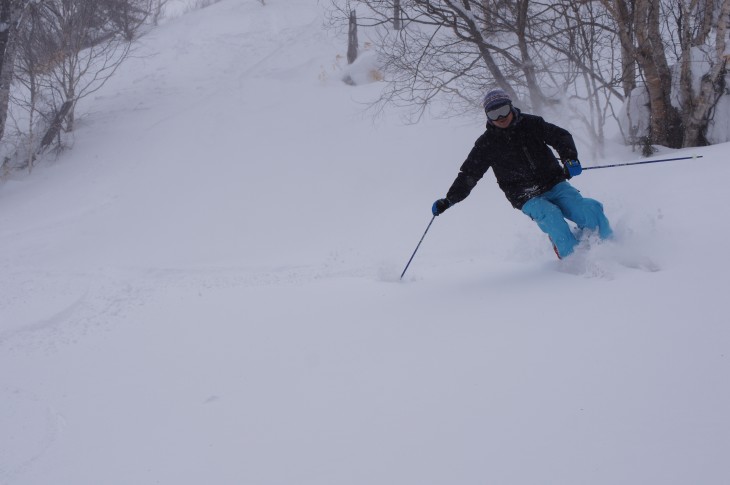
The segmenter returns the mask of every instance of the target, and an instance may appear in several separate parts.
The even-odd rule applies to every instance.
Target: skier
[[[566,180],[580,174],[582,170],[573,137],[567,130],[547,122],[541,117],[524,113],[512,105],[512,100],[503,89],[495,89],[488,92],[483,99],[483,106],[488,120],[486,130],[477,140],[445,197],[433,202],[432,214],[438,216],[453,205],[465,199],[489,168],[493,168],[498,184],[513,207],[520,210],[536,222],[540,229],[549,236],[559,260],[572,254],[578,242],[565,219],[572,221],[582,230],[597,231],[602,240],[612,235],[612,230],[604,213],[602,204],[594,199],[585,198]],[[564,165],[562,169],[549,146],[556,150]]]

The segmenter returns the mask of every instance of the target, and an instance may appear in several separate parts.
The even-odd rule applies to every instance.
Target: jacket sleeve
[[[544,141],[555,149],[558,153],[561,159],[565,160],[570,159],[577,159],[578,157],[577,149],[572,136],[569,131],[565,129],[545,121],[541,119],[543,127]]]
[[[465,199],[490,167],[487,157],[485,153],[486,149],[479,139],[462,165],[459,173],[447,193],[446,197],[452,204],[457,203]]]

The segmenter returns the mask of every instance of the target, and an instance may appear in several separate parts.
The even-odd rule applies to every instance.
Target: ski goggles
[[[511,104],[506,104],[502,106],[491,110],[486,112],[487,117],[491,121],[497,121],[508,116],[512,108]]]

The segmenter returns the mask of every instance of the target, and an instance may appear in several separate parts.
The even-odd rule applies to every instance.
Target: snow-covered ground
[[[703,155],[697,160],[588,171],[572,181],[584,194],[602,200],[618,237],[560,263],[537,226],[508,205],[489,173],[466,201],[436,219],[402,283],[398,277],[430,220],[430,204],[445,193],[483,124],[473,117],[403,126],[394,112],[375,122],[362,115],[362,105],[379,91],[378,83],[355,87],[342,84],[344,41],[324,32],[318,0],[227,0],[170,20],[144,38],[139,52],[95,97],[84,101],[72,151],[0,184],[0,483],[16,485],[244,484],[249,485],[617,485],[725,485],[730,482],[730,319],[727,308],[730,269],[727,182],[730,178],[729,144],[689,151],[662,151],[658,156]],[[606,160],[583,160],[586,166],[637,160],[627,148],[612,147]]]

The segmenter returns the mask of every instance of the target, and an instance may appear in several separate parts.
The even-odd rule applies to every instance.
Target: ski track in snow
[[[236,267],[202,268],[176,268],[110,269],[96,273],[72,273],[60,271],[41,271],[37,270],[3,274],[0,278],[0,287],[7,289],[0,296],[0,306],[12,315],[4,321],[0,336],[0,350],[40,350],[51,351],[59,345],[72,344],[91,331],[101,331],[124,318],[132,308],[142,306],[158,292],[173,289],[183,289],[201,292],[231,288],[250,288],[266,286],[299,286],[323,278],[365,278],[378,281],[396,281],[396,270],[394,266],[379,266],[355,268],[344,263],[335,252],[322,265],[262,268]]]
[[[71,344],[94,329],[101,329],[110,322],[123,316],[128,306],[141,304],[145,290],[126,280],[93,273],[72,273],[61,271],[33,271],[4,273],[0,279],[0,286],[7,289],[0,296],[0,304],[9,314],[0,333],[0,349],[16,349],[52,351],[58,345]]]
[[[7,387],[0,389],[0,399],[3,411],[0,415],[0,429],[3,434],[3,438],[0,442],[0,483],[6,484],[16,483],[15,478],[31,468],[54,445],[63,429],[65,422],[64,418],[43,399],[24,389]]]

